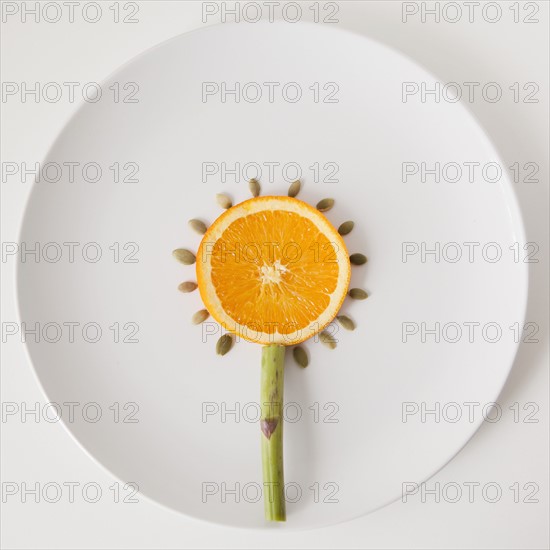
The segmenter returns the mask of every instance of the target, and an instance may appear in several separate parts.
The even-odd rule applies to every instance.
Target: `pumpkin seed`
[[[318,202],[316,206],[317,209],[322,212],[325,212],[329,210],[333,207],[335,202],[334,199],[329,198],[325,198]]]
[[[257,179],[253,178],[249,180],[249,188],[251,193],[253,197],[258,197],[260,193],[260,185]]]
[[[305,368],[307,367],[309,363],[309,359],[306,352],[304,348],[300,346],[298,346],[293,349],[293,357],[295,361],[300,367]]]
[[[290,186],[288,192],[288,196],[291,197],[296,197],[298,194],[301,188],[301,184],[300,180],[295,180]]]
[[[359,288],[354,288],[349,291],[349,295],[352,299],[363,300],[367,298],[368,297],[368,293],[364,290]]]
[[[178,287],[179,290],[184,293],[188,293],[193,291],[198,287],[197,283],[193,282],[182,282]]]
[[[233,346],[234,340],[231,334],[227,333],[219,338],[216,344],[216,353],[222,356],[229,352]]]
[[[364,255],[359,253],[355,253],[351,255],[349,259],[350,259],[351,264],[359,266],[364,264],[367,263],[367,257]]]
[[[190,251],[186,249],[177,249],[172,252],[172,254],[176,260],[177,259],[180,262],[185,265],[191,265],[195,263],[196,259],[195,255]]]
[[[351,331],[355,330],[356,326],[353,320],[348,317],[344,315],[340,315],[336,317],[336,318],[340,325],[345,329]]]
[[[209,312],[205,309],[204,309],[197,311],[192,317],[192,322],[195,326],[196,325],[203,323],[209,316]]]
[[[322,343],[330,349],[335,349],[337,345],[337,341],[336,340],[332,335],[325,331],[322,331],[319,336]]]
[[[216,195],[216,199],[218,203],[222,208],[227,209],[231,207],[232,206],[232,202],[231,198],[227,195],[222,193],[220,193]]]
[[[200,220],[196,219],[190,219],[188,223],[189,227],[197,233],[202,234],[206,233],[207,229],[206,225]]]
[[[352,221],[346,221],[340,225],[338,229],[338,233],[343,236],[349,234],[352,230],[354,227],[354,222]]]

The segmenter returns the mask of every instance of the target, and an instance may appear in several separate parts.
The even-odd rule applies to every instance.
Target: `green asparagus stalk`
[[[285,346],[272,344],[262,347],[261,384],[261,416],[260,423],[262,434],[261,438],[265,518],[270,521],[286,521],[284,490],[283,450],[283,403]]]

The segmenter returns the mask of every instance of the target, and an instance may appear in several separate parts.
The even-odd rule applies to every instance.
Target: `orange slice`
[[[304,202],[290,197],[264,196],[248,200],[227,210],[213,223],[203,237],[197,253],[197,279],[202,300],[210,313],[223,327],[247,340],[265,345],[273,343],[287,345],[299,343],[319,332],[336,317],[348,290],[351,270],[348,253],[342,238],[322,213]]]

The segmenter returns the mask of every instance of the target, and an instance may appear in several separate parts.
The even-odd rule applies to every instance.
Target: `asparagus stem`
[[[283,403],[285,346],[272,344],[262,347],[261,386],[261,418],[260,423],[262,434],[261,438],[265,519],[272,521],[286,521],[284,490],[283,450]]]

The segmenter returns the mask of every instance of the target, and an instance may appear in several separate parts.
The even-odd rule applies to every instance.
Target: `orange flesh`
[[[319,231],[311,221],[292,212],[276,211],[263,211],[235,220],[223,233],[221,238],[215,243],[212,253],[212,281],[225,312],[239,324],[271,334],[277,329],[279,333],[286,334],[305,328],[328,307],[331,293],[335,290],[339,270],[333,246],[328,238]],[[254,235],[254,240],[249,239],[248,235]]]
[[[322,213],[304,202],[288,197],[257,197],[232,207],[216,219],[204,236],[197,255],[197,279],[201,296],[208,311],[222,326],[248,340],[262,344],[275,343],[290,345],[303,341],[323,329],[336,315],[347,293],[350,275],[349,257],[342,238]]]

